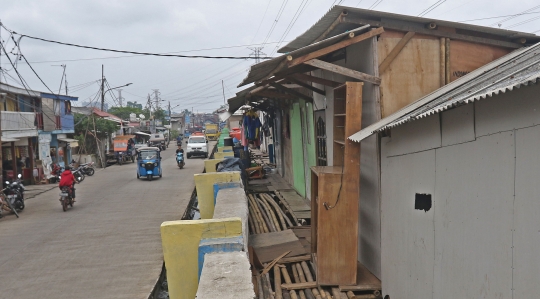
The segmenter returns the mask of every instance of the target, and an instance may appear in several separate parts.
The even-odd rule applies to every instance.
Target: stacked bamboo
[[[382,298],[379,290],[364,292],[340,291],[339,287],[326,286],[322,287],[317,285],[313,266],[309,261],[310,255],[287,258],[283,258],[274,265],[265,265],[272,267],[273,275],[269,275],[269,273],[265,272],[257,277],[259,293],[258,299],[357,299],[378,299]]]
[[[252,234],[258,234],[272,232],[277,232],[288,229],[294,226],[293,221],[297,225],[299,224],[292,213],[287,214],[281,206],[287,205],[284,200],[279,199],[279,197],[273,197],[274,193],[269,194],[265,193],[257,193],[253,194],[248,194],[248,198],[249,216],[248,220],[250,232]]]

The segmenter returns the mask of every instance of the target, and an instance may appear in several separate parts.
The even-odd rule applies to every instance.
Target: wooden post
[[[15,148],[14,142],[11,142],[11,146],[12,160],[13,178],[14,179],[16,178],[17,174],[17,162]]]
[[[451,78],[450,61],[450,40],[451,39],[447,38],[445,40],[445,74],[446,79],[445,83],[447,84],[451,82]]]
[[[281,275],[280,271],[279,266],[275,265],[274,268],[274,277],[275,295],[275,299],[281,299],[283,298],[281,286]]]
[[[440,87],[444,86],[446,83],[446,55],[445,53],[446,49],[445,42],[445,38],[440,38]]]

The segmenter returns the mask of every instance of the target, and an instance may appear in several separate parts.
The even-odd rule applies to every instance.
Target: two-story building
[[[68,138],[68,134],[74,133],[74,124],[70,101],[77,101],[76,97],[56,95],[17,87],[6,84],[0,82],[0,92],[6,94],[4,102],[0,104],[1,118],[2,162],[3,175],[10,179],[17,174],[22,174],[27,183],[31,182],[33,177],[41,176],[41,169],[37,165],[43,165],[47,174],[46,166],[53,162],[64,165],[71,157],[71,147],[77,146],[76,140]]]

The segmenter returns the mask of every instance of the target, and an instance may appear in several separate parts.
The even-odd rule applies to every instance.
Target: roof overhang
[[[47,93],[41,93],[41,98],[58,99],[58,100],[69,101],[78,101],[78,97],[75,97],[63,95],[59,95]]]
[[[78,141],[79,140],[67,138],[56,138],[59,140],[64,142],[69,143],[69,144],[71,147],[75,147],[79,146]]]

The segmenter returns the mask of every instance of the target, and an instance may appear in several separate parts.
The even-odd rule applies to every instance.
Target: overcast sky
[[[256,47],[266,41],[262,51],[269,56],[276,56],[275,51],[279,41],[289,41],[304,32],[326,13],[333,4],[364,8],[373,7],[377,10],[416,16],[433,4],[443,3],[424,17],[456,21],[491,18],[467,23],[488,26],[506,18],[492,18],[530,11],[526,14],[501,23],[501,27],[526,32],[540,31],[540,6],[537,0],[510,1],[494,0],[419,0],[415,1],[387,0],[229,0],[214,1],[156,0],[151,1],[129,0],[3,0],[0,12],[0,21],[9,29],[22,34],[70,43],[105,48],[145,52],[219,56],[250,56],[251,50],[247,47]],[[223,104],[222,79],[224,83],[226,99],[238,91],[236,87],[245,76],[253,60],[231,60],[172,58],[130,55],[76,48],[23,38],[20,49],[39,75],[53,91],[58,92],[62,71],[61,64],[65,64],[70,95],[79,97],[79,101],[95,99],[99,89],[99,83],[90,83],[101,79],[101,66],[104,65],[105,76],[111,87],[134,83],[121,92],[126,101],[136,101],[145,104],[147,95],[158,88],[165,107],[170,102],[175,111],[186,109],[202,112],[210,112]],[[23,61],[19,61],[17,68],[33,90],[48,91]],[[13,80],[18,77],[2,52],[1,66],[7,73],[0,81],[14,85],[21,85]],[[1,36],[9,52],[14,46],[6,30],[2,29]],[[302,12],[292,25],[293,18],[300,7]],[[114,106],[113,99],[109,94],[106,101]],[[278,13],[283,6],[283,13],[278,17]]]

